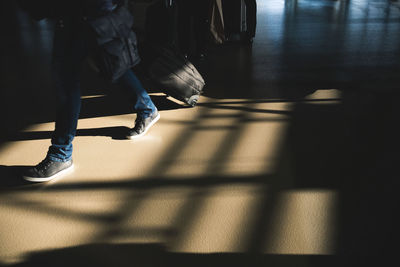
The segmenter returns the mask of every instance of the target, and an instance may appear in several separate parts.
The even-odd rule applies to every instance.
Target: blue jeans
[[[57,23],[54,37],[53,58],[53,76],[56,92],[57,107],[55,128],[47,155],[51,160],[58,161],[69,161],[72,157],[72,142],[76,134],[77,124],[79,116],[81,104],[80,79],[82,64],[88,54],[88,49],[87,40],[82,22],[78,19],[69,18]],[[157,110],[148,94],[137,77],[132,70],[128,70],[118,81],[118,84],[125,88],[128,92],[130,98],[135,99],[133,107],[136,111],[138,116],[148,116]]]

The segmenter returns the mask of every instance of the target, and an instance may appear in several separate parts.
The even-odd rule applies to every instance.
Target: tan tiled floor
[[[115,140],[108,136],[78,136],[84,129],[97,129],[105,127],[130,126],[135,116],[131,114],[83,119],[79,121],[74,153],[75,168],[73,172],[43,185],[28,185],[1,194],[0,224],[8,229],[2,233],[3,246],[0,257],[4,262],[22,259],[24,254],[36,251],[94,243],[160,243],[166,246],[168,251],[205,253],[216,252],[246,252],[245,243],[241,242],[255,221],[256,211],[268,191],[267,179],[275,174],[288,124],[288,114],[262,112],[272,110],[290,113],[292,104],[283,102],[249,103],[249,99],[231,99],[217,100],[203,97],[197,107],[191,109],[162,111],[160,120],[143,139],[135,141],[127,140]],[[335,193],[327,190],[282,191],[278,206],[284,213],[279,212],[270,233],[265,233],[274,241],[263,248],[263,252],[298,254],[332,254],[331,234],[333,230],[329,222],[335,208]],[[49,143],[47,139],[8,141],[0,153],[0,165],[34,165],[44,156]],[[23,133],[51,132],[54,126],[52,122],[30,125]],[[185,216],[186,212],[193,213]]]

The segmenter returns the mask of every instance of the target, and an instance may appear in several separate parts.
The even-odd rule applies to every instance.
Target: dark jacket
[[[112,82],[117,81],[126,71],[139,63],[140,59],[138,51],[136,34],[132,31],[133,23],[133,16],[124,6],[119,6],[112,11],[106,11],[104,15],[98,16],[89,16],[87,19],[88,24],[92,34],[92,44],[93,58],[101,72],[104,78]]]
[[[61,0],[57,1],[53,0],[18,0],[21,6],[36,19],[51,18],[59,20],[77,21],[77,31],[84,30],[78,27],[86,28],[87,32],[83,36],[87,37],[90,48],[90,55],[100,71],[102,76],[107,80],[114,82],[128,70],[139,63],[140,59],[137,47],[137,41],[136,34],[132,31],[133,21],[133,17],[129,11],[123,7],[124,0]]]

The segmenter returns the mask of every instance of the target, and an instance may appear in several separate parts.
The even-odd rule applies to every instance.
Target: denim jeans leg
[[[57,88],[57,113],[55,126],[55,130],[53,134],[50,147],[48,153],[49,158],[56,161],[66,161],[72,158],[72,142],[75,136],[80,109],[81,100],[80,99],[80,90],[79,83],[71,84],[60,82]]]
[[[81,103],[80,86],[80,72],[81,66],[87,52],[87,49],[83,32],[79,30],[76,23],[67,20],[61,28],[56,28],[54,43],[53,62],[53,76],[56,92],[56,98],[57,110],[55,128],[52,138],[50,147],[47,156],[51,159],[57,161],[66,161],[71,159],[72,155],[72,142],[75,136],[80,110]]]
[[[124,89],[128,91],[129,96],[135,99],[134,108],[138,115],[146,117],[148,116],[157,110],[155,106],[147,92],[138,78],[132,70],[128,70],[118,81],[119,85],[121,85]]]

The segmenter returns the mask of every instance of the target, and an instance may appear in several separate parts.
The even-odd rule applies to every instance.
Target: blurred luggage
[[[241,41],[241,40],[247,31],[246,7],[244,0],[222,0],[223,12],[223,16],[225,29],[225,33],[227,37],[228,41]]]
[[[216,44],[221,44],[225,42],[226,38],[225,36],[224,23],[222,4],[222,0],[213,0],[211,5],[210,16],[210,31],[212,39]]]
[[[174,3],[174,0],[129,0],[128,7],[135,18],[134,28],[137,33],[142,35],[146,40],[151,42],[165,45],[166,44],[173,44],[177,38],[176,35],[176,14],[177,10]]]
[[[136,35],[132,28],[134,18],[130,12],[123,6],[116,8],[112,13],[96,18],[88,20],[90,39],[90,56],[96,66],[100,71],[102,77],[109,81],[114,82],[118,80],[127,70],[137,65],[141,60],[139,55]]]

